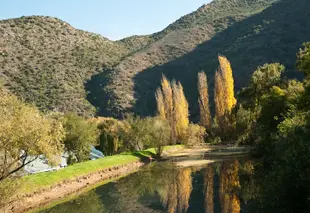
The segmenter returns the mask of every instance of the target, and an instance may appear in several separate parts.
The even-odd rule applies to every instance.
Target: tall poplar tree
[[[156,99],[157,107],[157,114],[160,118],[165,119],[166,119],[166,115],[165,108],[164,98],[161,88],[158,88],[155,95]]]
[[[234,96],[234,82],[232,70],[231,65],[228,59],[224,56],[219,56],[218,58],[220,66],[219,68],[219,72],[220,72],[224,82],[225,106],[227,111],[230,112],[236,104],[237,101],[236,100]]]
[[[166,119],[171,120],[172,120],[173,106],[173,94],[170,82],[167,79],[163,74],[161,83],[163,98],[164,102],[165,114]]]
[[[172,82],[173,94],[173,114],[174,118],[173,119],[175,123],[175,133],[178,141],[182,141],[185,139],[186,135],[186,131],[189,125],[189,116],[188,103],[184,94],[183,89],[183,88],[180,82],[176,83],[176,81]]]
[[[208,132],[210,132],[211,126],[211,116],[209,104],[209,99],[208,88],[207,77],[205,73],[206,72],[202,72],[198,73],[198,84],[199,100],[198,98],[200,113],[200,124],[205,127]]]
[[[155,95],[157,103],[157,114],[162,118],[168,120],[171,128],[171,140],[173,144],[177,141],[181,142],[185,139],[187,131],[189,124],[189,116],[188,103],[184,94],[182,86],[180,82],[176,83],[174,80],[171,84],[163,74],[161,84],[161,88],[158,88]]]
[[[215,74],[215,84],[214,95],[215,109],[216,115],[215,113],[215,118],[218,123],[220,132],[226,136],[228,131],[229,132],[231,128],[232,124],[230,115],[232,110],[236,104],[236,100],[234,96],[234,82],[231,65],[227,58],[223,56],[218,57],[220,65],[218,69]]]

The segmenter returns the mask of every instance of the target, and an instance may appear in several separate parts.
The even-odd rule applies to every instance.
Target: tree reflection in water
[[[167,209],[169,213],[173,213],[176,212],[180,213],[187,212],[187,210],[189,206],[189,201],[192,189],[192,178],[191,173],[192,173],[190,168],[185,168],[187,169],[175,169],[169,174],[168,181],[166,186],[164,186],[163,190],[160,195],[161,195],[161,200],[163,204]]]
[[[204,203],[205,213],[213,213],[214,211],[214,168],[212,164],[205,169],[204,176],[204,194],[205,198],[204,199]]]
[[[239,175],[238,176],[239,166],[239,162],[236,160],[232,163],[223,162],[220,169],[220,185],[219,190],[220,198],[222,213],[239,213],[240,211],[240,200],[237,194],[237,192],[240,188]]]
[[[246,174],[245,170],[249,170],[249,163],[236,161],[225,161],[198,167],[177,168],[174,164],[168,163],[156,163],[148,165],[143,169],[116,182],[101,186],[81,196],[74,200],[59,205],[44,211],[50,213],[77,212],[100,213],[121,213],[125,212],[162,213],[166,212],[171,213],[238,213],[242,212],[240,208],[246,209],[245,203],[252,201],[254,184],[251,175]]]

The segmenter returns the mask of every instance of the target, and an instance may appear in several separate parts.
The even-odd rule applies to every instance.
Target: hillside
[[[154,35],[155,40],[145,48],[128,57],[104,75],[95,75],[87,86],[90,92],[89,100],[101,109],[100,113],[104,115],[120,116],[129,111],[133,111],[141,115],[149,115],[155,112],[154,93],[163,72],[168,78],[180,80],[184,87],[186,95],[190,103],[191,113],[194,119],[197,114],[197,72],[203,70],[208,74],[211,92],[213,87],[213,75],[218,65],[217,60],[217,54],[225,54],[232,63],[237,90],[244,85],[255,70],[257,66],[269,62],[279,62],[284,64],[288,71],[287,75],[298,76],[294,71],[295,55],[303,42],[310,40],[309,18],[310,6],[308,0],[282,0],[278,1],[270,0],[216,0],[211,3],[203,6],[193,13],[183,17],[161,32]],[[109,98],[110,102],[99,101]]]
[[[136,39],[135,37],[131,38],[129,45],[127,41],[113,42],[99,35],[75,29],[68,24],[56,18],[39,16],[32,16],[0,21],[0,76],[3,84],[19,96],[23,98],[27,101],[36,104],[40,109],[45,110],[74,111],[86,116],[94,113],[95,109],[86,99],[86,92],[84,88],[84,82],[94,74],[111,67],[132,52],[136,51],[135,46],[140,49],[143,45],[143,37]]]
[[[154,112],[154,91],[159,82],[158,76],[163,72],[172,78],[181,79],[189,75],[195,78],[197,66],[201,68],[201,64],[193,64],[192,61],[184,61],[185,65],[173,67],[167,64],[195,50],[198,45],[202,45],[228,28],[254,14],[260,13],[264,9],[272,4],[276,0],[239,0],[235,1],[221,0],[216,0],[208,4],[202,6],[196,11],[181,18],[162,31],[149,37],[154,41],[145,48],[123,60],[109,72],[93,77],[92,81],[88,84],[88,89],[91,93],[89,97],[90,102],[97,106],[101,109],[100,113],[106,115],[119,116],[131,110],[132,106],[135,106],[134,111],[143,115],[147,115]],[[148,71],[150,69],[158,69],[158,66],[166,66],[170,66],[153,73]],[[186,73],[181,70],[190,66],[193,73]],[[195,82],[191,81],[189,86],[196,90]],[[174,73],[173,69],[177,69],[180,71]],[[191,100],[193,106],[196,100]],[[103,101],[107,99],[111,100],[109,102]],[[210,58],[214,62],[216,58]]]
[[[192,118],[197,116],[197,72],[203,70],[207,72],[211,94],[213,86],[213,75],[217,66],[217,54],[225,54],[232,63],[237,90],[246,83],[257,66],[269,62],[279,62],[287,66],[287,76],[299,76],[294,70],[296,54],[302,43],[310,40],[310,4],[307,0],[215,0],[209,4],[204,5],[194,12],[182,17],[162,31],[148,36],[134,36],[117,41],[111,41],[98,35],[75,29],[68,24],[55,18],[35,16],[0,21],[0,74],[5,86],[21,97],[36,104],[43,110],[75,111],[86,116],[94,113],[96,108],[99,115],[121,117],[127,112],[134,112],[140,115],[150,115],[155,112],[154,95],[155,90],[159,84],[162,72],[170,79],[180,80],[184,87],[185,93],[189,101]]]

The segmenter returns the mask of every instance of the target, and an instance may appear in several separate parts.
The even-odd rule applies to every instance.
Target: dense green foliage
[[[123,122],[117,120],[112,118],[103,118],[99,119],[98,120],[98,128],[100,132],[99,144],[100,145],[96,147],[106,155],[113,155],[122,151],[123,145],[123,138],[126,131],[126,127]]]
[[[151,127],[150,136],[150,146],[155,148],[157,156],[161,156],[162,152],[163,152],[164,146],[170,144],[171,134],[171,128],[168,122],[168,121],[160,119],[161,118],[154,118],[150,120],[151,124],[150,129]]]
[[[63,148],[62,142],[64,135],[64,130],[62,124],[58,119],[54,119],[53,114],[43,115],[38,109],[31,105],[25,103],[6,91],[0,88],[0,167],[0,182],[5,179],[23,169],[28,164],[37,159],[40,155],[44,155],[51,165],[59,162],[56,156],[60,155]]]
[[[64,116],[64,126],[66,134],[64,141],[65,151],[69,153],[69,158],[68,163],[71,164],[76,161],[79,162],[84,161],[89,159],[89,154],[91,150],[91,145],[97,145],[99,133],[96,124],[85,120],[85,119],[73,113],[69,113]]]
[[[288,80],[279,77],[283,70],[283,66],[276,64],[272,64],[261,67],[254,73],[251,82],[248,87],[243,90],[244,105],[247,111],[252,113],[250,127],[246,127],[247,131],[256,145],[256,154],[262,157],[262,164],[259,165],[256,172],[260,180],[259,192],[257,207],[254,212],[309,212],[310,208],[310,204],[309,200],[310,196],[310,172],[309,168],[310,160],[310,146],[309,142],[310,134],[309,129],[310,119],[309,115],[310,111],[309,102],[309,86],[307,73],[309,72],[308,61],[308,57],[310,53],[308,42],[303,49],[299,52],[297,64],[299,69],[305,73],[306,78],[301,82],[294,80]],[[243,113],[245,118],[250,115]],[[261,173],[268,174],[261,177]]]

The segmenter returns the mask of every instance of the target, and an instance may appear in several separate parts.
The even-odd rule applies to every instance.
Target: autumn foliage
[[[207,77],[205,73],[204,72],[200,72],[199,74],[198,72],[198,84],[199,100],[198,98],[200,113],[200,124],[206,128],[208,132],[211,128],[211,116],[209,104],[209,99],[208,88]]]
[[[219,130],[225,137],[232,128],[231,113],[236,104],[236,100],[234,96],[234,82],[231,65],[227,58],[223,56],[218,57],[220,65],[218,69],[215,74],[215,87],[214,92],[215,114],[215,118],[219,126]]]
[[[189,125],[189,118],[188,103],[184,94],[183,89],[183,88],[180,82],[177,83],[175,82],[172,83],[173,93],[173,121],[175,128],[176,137],[177,141],[183,141],[186,137],[186,132]]]
[[[163,74],[161,84],[161,88],[158,88],[155,95],[157,103],[157,113],[159,117],[168,120],[171,128],[171,139],[172,143],[176,143],[178,141],[182,141],[186,139],[187,129],[189,125],[189,118],[188,103],[184,94],[182,86],[180,82],[175,82],[174,80],[171,84]]]
[[[166,119],[166,115],[165,108],[164,98],[161,88],[158,88],[155,95],[157,104],[158,116],[163,119]]]
[[[235,160],[233,164],[229,164],[226,162],[223,163],[221,168],[220,175],[220,184],[219,188],[220,200],[222,208],[222,213],[240,213],[240,200],[237,194],[237,190],[240,188],[239,175],[238,177],[239,166],[239,162]]]
[[[214,200],[213,202],[214,194],[214,189],[213,191],[214,185],[214,178],[215,172],[213,166],[214,165],[211,165],[207,167],[204,173],[204,194],[205,200],[204,204],[205,212],[208,213],[213,213],[214,211]]]
[[[185,169],[179,170],[173,170],[169,175],[168,181],[164,188],[166,188],[162,191],[165,192],[161,194],[161,201],[166,208],[167,208],[167,212],[171,213],[180,212],[187,212],[189,205],[190,196],[193,188],[192,185],[192,180],[191,171],[190,167]]]
[[[234,129],[234,120],[232,115],[232,111],[237,102],[234,95],[234,80],[231,65],[227,58],[223,56],[218,56],[219,63],[219,67],[215,74],[214,93],[215,117],[213,124],[212,121],[210,109],[208,85],[206,73],[202,72],[198,73],[198,90],[199,96],[198,100],[200,112],[200,125],[204,128],[203,133],[207,132],[210,136],[216,131],[221,138],[230,138]],[[157,90],[155,94],[157,105],[157,114],[160,118],[168,120],[171,128],[171,137],[172,143],[181,142],[186,142],[189,133],[188,129],[190,124],[189,119],[189,106],[183,91],[183,88],[180,82],[172,81],[172,83],[168,81],[164,74],[162,77],[161,86]]]

